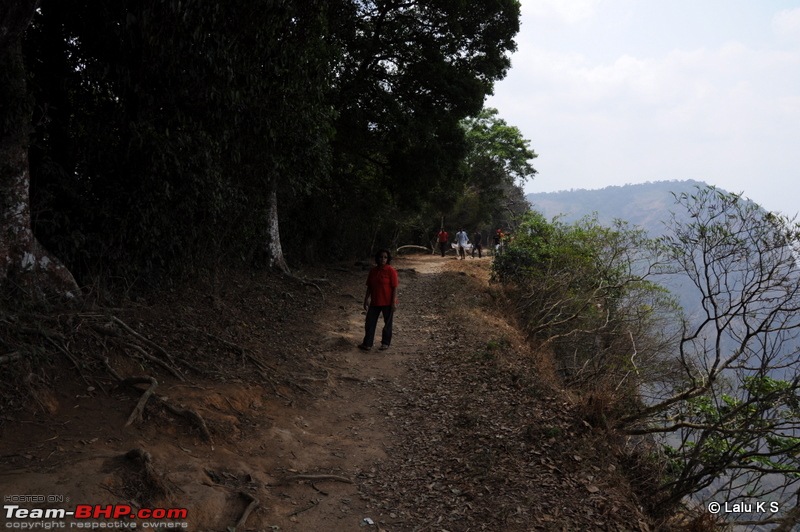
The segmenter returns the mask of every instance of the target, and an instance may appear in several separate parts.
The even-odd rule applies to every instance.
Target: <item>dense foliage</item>
[[[294,198],[291,208],[314,216],[289,216],[284,225],[292,235],[302,235],[308,248],[309,238],[333,243],[326,251],[328,258],[381,244],[411,243],[427,245],[443,217],[448,218],[454,204],[462,197],[468,177],[462,164],[469,148],[461,120],[478,114],[495,81],[503,77],[510,64],[507,53],[515,48],[513,37],[519,29],[519,3],[506,0],[481,5],[451,0],[439,2],[371,2],[349,3],[338,14],[332,33],[341,51],[334,66],[332,104],[337,113],[333,128],[331,177],[312,193]],[[312,251],[303,249],[303,257]]]
[[[640,230],[630,228],[620,222],[613,227],[602,226],[592,217],[570,224],[561,223],[558,219],[548,221],[538,212],[530,211],[507,240],[502,253],[494,259],[493,272],[494,278],[510,287],[517,303],[517,312],[531,338],[537,343],[553,346],[561,372],[567,382],[598,390],[625,388],[628,393],[620,394],[623,402],[629,401],[641,384],[651,382],[668,370],[665,360],[670,335],[669,324],[676,319],[677,306],[667,292],[650,280],[649,262],[657,255],[654,245]]]
[[[482,103],[496,81],[505,75],[519,26],[520,2],[352,0],[232,0],[223,4],[189,0],[44,0],[35,12],[35,1],[19,0],[0,8],[0,119],[0,173],[1,285],[18,269],[50,261],[28,227],[85,283],[101,280],[122,285],[151,285],[231,261],[274,264],[280,218],[287,253],[294,261],[362,255],[377,246],[411,242],[427,244],[440,225],[472,231],[499,227],[515,229],[494,264],[494,278],[509,288],[528,333],[542,347],[553,347],[565,383],[579,385],[599,405],[590,423],[634,435],[663,435],[667,467],[658,495],[667,510],[690,495],[740,500],[754,496],[771,497],[789,509],[800,492],[800,275],[795,248],[800,231],[793,221],[764,212],[739,197],[709,188],[676,198],[688,215],[672,221],[671,231],[657,241],[620,223],[605,228],[594,217],[567,224],[529,211],[519,186],[535,174],[529,142]],[[669,293],[653,282],[655,273],[678,275],[697,290],[700,311],[684,316]],[[22,51],[19,37],[28,26]]]
[[[263,239],[265,191],[272,182],[292,183],[312,180],[325,169],[328,109],[324,103],[328,65],[323,2],[306,2],[301,8],[290,2],[230,2],[222,6],[192,0],[165,2],[45,2],[28,36],[28,54],[37,104],[37,130],[31,156],[34,227],[43,240],[83,278],[99,274],[151,274],[219,260],[225,254],[247,252]]]
[[[511,292],[526,330],[539,345],[552,347],[565,382],[586,398],[588,422],[630,435],[666,467],[652,498],[654,511],[670,512],[691,497],[704,504],[723,501],[729,504],[776,503],[772,510],[758,511],[756,504],[724,517],[742,523],[780,523],[787,531],[800,520],[795,498],[800,491],[800,365],[800,268],[797,261],[800,228],[791,220],[769,213],[745,199],[710,187],[698,187],[694,192],[675,195],[677,209],[665,234],[654,241],[618,222],[612,227],[604,227],[591,218],[568,224],[530,212],[494,263],[494,274]],[[663,279],[689,286],[698,304],[686,314],[657,282]]]
[[[466,179],[462,165],[468,147],[460,121],[479,112],[495,81],[505,75],[519,24],[519,2],[507,0],[476,5],[454,0],[431,3],[313,1],[300,4],[283,0],[233,1],[223,5],[192,0],[101,1],[89,4],[75,0],[44,1],[26,38],[26,53],[36,104],[36,130],[31,155],[33,226],[38,236],[86,283],[90,278],[124,276],[127,281],[207,267],[235,258],[252,261],[265,253],[271,193],[277,192],[285,250],[293,260],[356,255],[399,238],[423,240],[431,219],[458,196]]]
[[[487,108],[474,117],[470,117],[461,122],[466,134],[468,150],[464,163],[467,180],[451,217],[458,227],[510,228],[519,218],[529,211],[530,207],[521,194],[521,186],[537,173],[530,162],[537,156],[519,130],[499,117],[497,109]]]

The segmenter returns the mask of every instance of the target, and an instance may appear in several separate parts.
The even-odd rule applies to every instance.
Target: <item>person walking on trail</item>
[[[397,302],[397,289],[399,285],[399,279],[397,271],[391,265],[392,256],[388,249],[382,249],[375,254],[375,265],[369,272],[366,283],[367,286],[363,306],[366,311],[365,328],[365,335],[362,343],[357,346],[361,349],[367,351],[372,349],[379,316],[383,314],[384,326],[382,332],[380,350],[386,350],[391,346],[393,316]]]
[[[473,236],[473,246],[471,254],[472,258],[475,258],[475,253],[477,250],[478,258],[482,258],[482,234],[478,231],[476,231]]]
[[[465,260],[465,249],[469,242],[469,238],[465,230],[462,228],[455,236],[457,244],[458,250],[458,254],[461,260]]]
[[[498,254],[502,251],[503,242],[504,234],[500,228],[498,228],[493,238],[494,242],[495,253]]]
[[[440,250],[441,256],[444,257],[445,255],[449,237],[449,235],[442,227],[437,235],[438,239],[438,243]]]

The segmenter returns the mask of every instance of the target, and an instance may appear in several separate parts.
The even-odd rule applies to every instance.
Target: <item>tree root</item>
[[[138,352],[141,356],[150,361],[156,364],[161,366],[165,369],[171,374],[181,381],[185,381],[184,376],[176,369],[171,366],[165,362],[151,355],[144,350],[141,346],[134,344],[127,344],[132,348]]]
[[[181,407],[177,407],[173,405],[164,398],[152,395],[158,383],[151,377],[132,377],[128,379],[123,379],[111,366],[107,356],[102,360],[110,374],[121,384],[131,385],[150,382],[151,384],[150,388],[143,394],[125,426],[141,418],[147,400],[151,397],[167,410],[176,415],[188,419],[199,428],[204,440],[213,444],[213,439],[205,421],[198,413],[193,410]]]
[[[315,507],[319,504],[319,500],[317,500],[312,502],[312,504],[306,507],[296,510],[288,515],[287,517],[292,517],[309,510],[314,508]]]
[[[152,457],[150,453],[140,448],[136,448],[129,451],[124,455],[126,459],[139,463],[143,469],[144,475],[144,480],[148,486],[159,497],[164,497],[170,495],[170,490],[163,480],[162,475],[158,473],[153,465]]]
[[[247,349],[237,344],[219,337],[219,336],[197,328],[191,327],[189,329],[202,333],[208,337],[228,347],[237,352],[247,360],[251,361],[257,368],[263,372],[270,370],[277,373],[276,369],[264,363],[257,358]],[[262,376],[266,378],[266,376],[262,372]]]
[[[285,383],[295,388],[300,391],[301,391],[312,397],[317,397],[313,392],[304,386],[298,383],[291,380],[286,380]]]
[[[144,358],[162,367],[171,374],[181,381],[185,381],[185,377],[175,366],[175,360],[173,356],[153,341],[146,338],[132,329],[132,328],[117,318],[112,316],[111,321],[112,324],[117,324],[119,328],[133,336],[135,340],[151,347],[164,356],[170,362],[168,363],[161,359],[150,354],[140,345],[136,342],[126,341],[120,331],[111,327],[94,323],[90,324],[90,328],[101,335],[112,338],[120,342],[123,346],[131,348],[135,350]],[[197,369],[181,359],[180,362],[194,370],[199,371]],[[100,318],[105,318],[105,316],[83,315],[83,317]]]
[[[324,302],[325,301],[325,297],[324,293],[317,283],[328,282],[328,280],[324,279],[319,279],[314,282],[301,278],[287,272],[283,272],[283,275],[298,282],[304,286],[311,286],[317,289],[321,296]]]
[[[195,424],[200,430],[205,441],[213,444],[213,439],[209,430],[203,418],[198,413],[193,410],[184,408],[176,407],[169,403],[164,399],[159,397],[155,397],[167,410],[176,415],[187,418]]]
[[[249,516],[260,504],[259,500],[248,493],[240,490],[239,494],[244,498],[250,501],[248,505],[245,509],[241,516],[234,526],[233,530],[243,530],[247,520]]]
[[[88,385],[90,385],[89,381],[81,370],[81,366],[66,347],[61,343],[55,341],[51,336],[45,335],[46,340],[58,350],[64,354],[70,361],[73,365],[83,381]]]
[[[216,341],[237,352],[246,360],[250,361],[257,369],[260,375],[266,383],[270,385],[276,396],[286,399],[288,399],[278,391],[277,387],[273,381],[272,376],[267,372],[269,371],[276,375],[279,371],[274,367],[265,363],[258,358],[248,349],[204,330],[194,327],[189,327],[189,329],[203,334],[207,337]]]
[[[175,363],[174,358],[164,349],[156,343],[150,340],[138,333],[118,318],[114,316],[111,316],[112,322],[118,325],[127,332],[135,337],[147,345],[151,346],[154,349],[162,354],[173,364]]]
[[[150,385],[140,398],[124,426],[127,427],[136,422],[141,420],[144,409],[147,402],[154,392],[158,385],[158,384],[155,378],[145,376],[127,377],[122,383],[122,384],[131,386],[142,383],[149,383]]]
[[[282,483],[286,483],[299,480],[321,481],[328,480],[351,484],[355,483],[349,478],[342,476],[330,474],[298,474],[285,477]]]
[[[330,377],[330,372],[323,368],[324,373],[325,371],[325,376],[320,378],[321,377],[315,377],[308,375],[300,375],[296,377],[299,381],[320,383],[324,383],[329,381]]]

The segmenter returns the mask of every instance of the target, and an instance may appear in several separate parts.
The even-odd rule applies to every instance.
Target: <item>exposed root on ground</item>
[[[143,393],[136,406],[130,415],[124,427],[127,427],[134,423],[142,420],[143,411],[148,400],[158,386],[158,382],[154,378],[145,376],[136,376],[134,377],[129,377],[123,380],[121,384],[125,385],[134,386],[135,384],[146,383],[150,384],[146,391]]]
[[[243,530],[245,526],[247,520],[250,515],[260,504],[259,500],[248,493],[244,491],[240,491],[239,493],[243,498],[249,502],[239,519],[233,528],[234,532],[238,530]]]
[[[150,383],[150,385],[140,399],[134,410],[129,417],[125,426],[142,419],[142,414],[147,401],[151,397],[169,411],[178,416],[186,418],[199,428],[204,440],[213,444],[213,439],[209,430],[203,418],[198,413],[193,410],[172,405],[167,399],[159,396],[152,396],[158,384],[154,378],[150,377],[136,377],[122,378],[111,366],[107,356],[103,362],[109,371],[120,384],[131,386],[138,390],[134,385],[144,383]]]
[[[285,483],[301,480],[320,481],[326,480],[352,484],[352,480],[344,476],[329,474],[296,474],[284,478],[282,482]]]
[[[287,272],[283,272],[284,276],[297,282],[304,286],[310,286],[315,288],[320,294],[324,303],[325,299],[325,295],[323,291],[320,287],[318,283],[325,283],[329,281],[326,279],[316,279],[312,281],[298,277],[292,274]]]
[[[142,479],[150,494],[158,498],[168,497],[171,493],[171,491],[163,479],[163,475],[156,470],[150,453],[140,448],[136,448],[127,452],[124,456],[126,459],[141,467],[142,473]]]
[[[213,444],[213,439],[209,430],[203,418],[198,413],[191,409],[181,407],[177,407],[171,404],[163,398],[157,396],[156,398],[162,406],[175,415],[186,418],[199,428],[204,440],[212,444]]]

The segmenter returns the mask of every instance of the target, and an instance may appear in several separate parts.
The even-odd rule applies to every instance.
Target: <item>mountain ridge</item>
[[[563,222],[570,223],[596,213],[599,222],[604,225],[609,225],[616,219],[624,220],[647,231],[650,236],[657,236],[664,233],[664,225],[668,220],[675,203],[673,194],[694,193],[696,189],[708,186],[705,182],[694,180],[672,180],[668,181],[656,181],[637,184],[613,185],[598,189],[575,189],[552,192],[530,193],[525,196],[532,209],[542,213],[548,219],[558,218]]]

